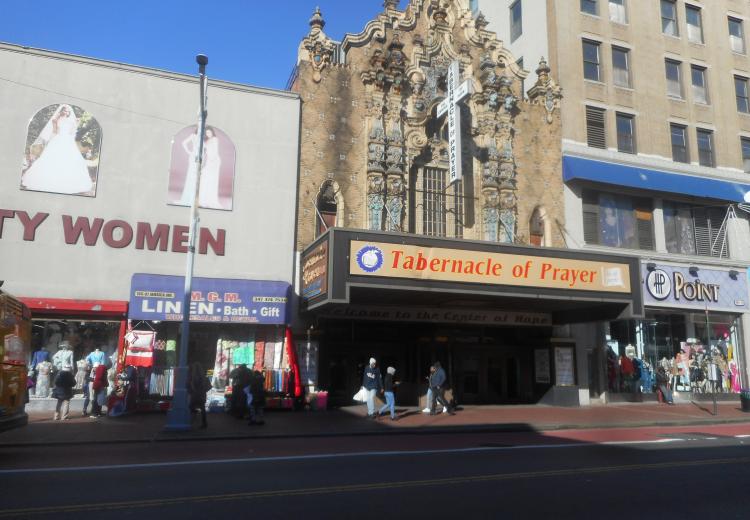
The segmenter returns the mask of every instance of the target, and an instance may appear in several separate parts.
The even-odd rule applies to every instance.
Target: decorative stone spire
[[[537,80],[535,84],[528,92],[529,101],[533,104],[543,105],[546,109],[547,115],[546,119],[548,124],[551,124],[553,120],[552,115],[555,109],[559,107],[562,96],[562,90],[550,76],[551,70],[543,56],[536,71],[537,75]]]
[[[313,28],[318,27],[321,31],[325,25],[325,21],[323,18],[319,7],[316,7],[315,11],[313,15],[309,20],[309,25]]]
[[[398,8],[399,0],[384,0],[383,5],[385,10],[395,10]]]

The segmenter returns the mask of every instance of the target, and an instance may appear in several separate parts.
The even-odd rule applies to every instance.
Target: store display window
[[[741,386],[741,367],[745,365],[742,359],[740,320],[738,316],[724,313],[703,312],[693,313],[647,312],[645,320],[623,320],[610,322],[606,350],[606,372],[608,391],[615,393],[654,393],[657,383],[657,372],[661,369],[672,391],[699,393],[739,393]],[[710,378],[711,365],[716,365],[717,369]]]

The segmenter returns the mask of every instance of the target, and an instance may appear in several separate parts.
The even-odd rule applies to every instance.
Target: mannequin
[[[71,349],[70,343],[67,341],[62,341],[60,344],[60,349],[54,355],[52,360],[53,364],[58,371],[64,369],[62,368],[66,366],[72,368],[74,364],[74,359],[73,352]]]
[[[96,347],[94,351],[89,354],[86,358],[87,363],[93,367],[98,365],[107,363],[107,358],[106,354],[102,351],[100,347]]]
[[[49,397],[50,391],[51,375],[53,366],[50,361],[45,360],[36,365],[37,377],[35,391],[35,397]]]
[[[86,378],[86,371],[87,363],[85,359],[81,359],[76,362],[77,371],[75,375],[75,380],[76,382],[75,389],[82,389],[84,382]]]
[[[50,360],[50,354],[44,346],[39,349],[33,353],[31,362],[30,366],[31,370],[36,370],[39,363]]]

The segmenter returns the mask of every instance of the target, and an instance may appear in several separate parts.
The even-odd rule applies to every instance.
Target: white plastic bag
[[[359,391],[353,396],[353,400],[360,403],[365,403],[367,400],[365,387],[361,387]]]

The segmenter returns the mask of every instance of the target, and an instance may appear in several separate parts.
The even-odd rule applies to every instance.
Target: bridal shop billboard
[[[236,151],[233,143],[227,134],[214,126],[207,126],[203,143],[203,158],[200,171],[199,205],[203,208],[231,210],[233,205],[233,187]],[[194,125],[183,129],[175,135],[172,143],[168,193],[168,204],[190,206],[193,200],[198,170],[197,156],[199,148],[198,126]]]
[[[65,104],[52,104],[38,111],[32,118],[28,126],[20,183],[21,189],[25,190],[78,195],[93,197],[96,193],[96,189],[102,134],[100,125],[90,113],[75,105]]]

